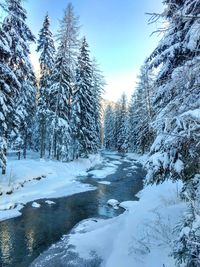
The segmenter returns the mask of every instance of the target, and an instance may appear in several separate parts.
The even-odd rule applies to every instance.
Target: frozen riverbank
[[[24,160],[10,159],[8,166],[7,175],[0,178],[1,183],[0,184],[0,221],[17,216],[21,215],[20,209],[28,202],[43,198],[56,198],[94,189],[89,184],[83,184],[76,180],[76,177],[82,175],[87,175],[86,171],[87,171],[97,165],[102,163],[102,157],[99,155],[90,155],[90,157],[86,159],[79,159],[72,162],[66,163],[55,161],[38,159],[32,155],[28,159]]]

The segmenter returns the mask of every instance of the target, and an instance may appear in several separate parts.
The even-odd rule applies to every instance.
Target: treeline
[[[177,232],[177,240],[171,243],[172,251],[171,255],[175,258],[177,266],[192,267],[200,267],[200,213],[199,209],[200,201],[200,94],[200,80],[199,76],[200,70],[200,4],[199,0],[166,0],[164,3],[166,8],[162,14],[153,14],[150,20],[155,21],[161,18],[167,21],[168,26],[164,33],[163,37],[158,46],[146,61],[142,68],[139,83],[137,88],[133,95],[132,99],[126,114],[128,114],[128,129],[129,135],[124,143],[129,144],[126,148],[127,151],[144,153],[148,151],[149,157],[146,165],[147,173],[146,183],[155,184],[161,183],[168,179],[175,181],[180,180],[184,183],[180,194],[181,198],[185,200],[188,205],[188,209],[174,231]],[[116,141],[119,140],[116,135],[110,140],[110,133],[118,131],[119,127],[117,125],[121,113],[117,114],[118,106],[113,113],[112,107],[108,107],[105,119],[105,143],[107,147],[121,150]]]
[[[135,90],[131,98],[130,102],[127,102],[127,98],[125,94],[122,94],[121,99],[115,104],[110,104],[106,107],[104,121],[104,142],[105,148],[109,149],[113,149],[123,153],[130,152],[134,152],[143,154],[148,152],[153,141],[154,135],[153,129],[151,123],[153,116],[153,108],[152,101],[154,85],[154,76],[151,70],[148,69],[148,65],[146,64],[141,68],[141,72],[138,78],[138,82]]]
[[[15,151],[22,151],[25,159],[28,148],[39,152],[41,158],[47,156],[50,158],[65,161],[73,160],[75,158],[87,156],[90,153],[95,153],[100,146],[101,142],[101,127],[100,123],[101,95],[104,84],[104,79],[95,60],[91,60],[89,48],[85,37],[81,39],[79,31],[80,27],[79,19],[75,14],[72,4],[68,5],[60,22],[60,28],[56,35],[57,39],[57,49],[55,48],[54,39],[50,29],[50,22],[48,14],[45,16],[43,25],[41,29],[37,40],[29,28],[26,23],[27,15],[21,0],[7,0],[5,5],[0,6],[4,10],[5,16],[0,26],[0,165],[4,175],[6,171],[6,156],[8,148]],[[39,79],[36,79],[30,60],[30,53],[29,44],[37,41],[37,52],[39,53],[40,73]]]

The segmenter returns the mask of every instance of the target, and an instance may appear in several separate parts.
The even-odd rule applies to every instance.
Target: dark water
[[[142,189],[142,180],[144,176],[144,172],[140,166],[136,164],[137,168],[134,172],[126,169],[131,166],[131,162],[123,162],[119,166],[115,174],[107,176],[104,180],[111,181],[110,185],[99,184],[96,179],[87,178],[87,179],[83,181],[81,177],[82,182],[86,182],[96,186],[97,190],[77,194],[67,197],[55,199],[56,204],[51,206],[45,203],[45,199],[37,201],[42,206],[38,209],[32,208],[31,203],[27,204],[22,211],[22,216],[2,222],[0,224],[0,267],[28,267],[33,260],[41,253],[54,243],[56,243],[63,235],[68,233],[77,223],[84,219],[93,217],[104,218],[109,218],[119,214],[124,211],[121,209],[115,210],[107,206],[107,200],[113,198],[120,200],[118,201],[133,200],[137,200],[136,193]]]

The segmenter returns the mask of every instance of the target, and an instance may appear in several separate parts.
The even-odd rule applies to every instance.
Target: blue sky
[[[81,30],[81,35],[86,35],[87,39],[89,43],[92,57],[94,56],[98,61],[107,81],[106,92],[105,97],[114,100],[116,100],[124,90],[129,96],[134,88],[137,74],[139,73],[139,69],[145,59],[153,50],[161,37],[154,35],[150,38],[150,34],[160,25],[148,25],[148,17],[144,12],[161,12],[163,9],[162,0],[70,0],[74,6],[75,13],[80,16]],[[44,15],[48,12],[51,19],[51,24],[52,32],[55,34],[59,26],[58,20],[63,17],[63,11],[69,1],[63,0],[28,0],[24,2],[28,13],[28,20],[27,22],[34,33],[37,36],[43,22]],[[34,63],[38,59],[34,52],[32,56]]]

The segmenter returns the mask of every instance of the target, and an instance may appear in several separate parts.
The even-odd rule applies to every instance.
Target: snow
[[[143,165],[145,165],[146,162],[148,157],[148,154],[139,155],[136,153],[126,153],[126,158],[129,162],[133,162],[134,160],[134,163],[139,163]],[[133,168],[135,168],[135,167],[133,164]]]
[[[200,119],[200,108],[196,109],[187,111],[182,114],[181,113],[181,117],[186,116],[190,116],[196,119]]]
[[[50,200],[46,200],[45,203],[49,205],[52,205],[57,204],[55,202]]]
[[[1,183],[0,192],[4,193],[0,197],[0,221],[21,215],[20,210],[27,203],[39,199],[57,198],[71,195],[77,193],[95,189],[95,188],[90,185],[79,182],[76,177],[84,174],[88,170],[96,165],[101,163],[102,159],[100,155],[91,155],[86,159],[79,159],[68,163],[64,163],[56,161],[46,160],[41,161],[32,154],[30,154],[28,159],[19,160],[11,158],[9,159],[8,164],[7,176],[0,177]],[[9,194],[5,193],[9,192]]]
[[[21,214],[20,210],[24,207],[23,205],[19,204],[15,207],[16,208],[5,210],[0,210],[0,220],[2,221],[16,217],[20,216]]]
[[[119,204],[120,204],[118,200],[114,199],[109,199],[107,202],[107,204],[111,206],[115,209],[118,209]]]
[[[33,202],[32,205],[33,208],[40,208],[41,206],[39,203],[35,202]]]
[[[122,202],[118,205],[121,207],[125,209],[125,210],[129,210],[135,206],[133,205],[137,205],[137,202],[133,201],[126,201]]]
[[[174,170],[175,169],[177,173],[181,173],[182,170],[184,170],[184,163],[179,159],[175,162],[174,166]]]
[[[112,183],[108,181],[98,181],[99,184],[108,185],[110,185]]]
[[[105,220],[101,219],[89,219],[82,222],[68,235],[63,237],[60,242],[52,246],[55,250],[57,247],[58,253],[52,255],[52,251],[50,252],[52,262],[59,259],[59,262],[62,262],[62,255],[66,255],[69,248],[72,253],[77,252],[80,259],[90,260],[94,257],[100,257],[102,261],[101,267],[113,267],[122,266],[131,267],[135,266],[140,267],[148,267],[175,266],[175,262],[169,255],[171,251],[171,243],[175,236],[173,230],[174,226],[179,220],[179,218],[186,209],[186,204],[180,201],[177,192],[182,185],[180,182],[174,183],[167,181],[162,184],[157,186],[148,186],[143,189],[140,194],[141,198],[140,201],[127,201],[120,203],[120,206],[126,209],[124,213],[114,218]],[[45,255],[48,262],[48,251]],[[43,266],[41,262],[35,266]],[[114,199],[109,201],[114,204]]]
[[[93,170],[88,172],[91,176],[92,174],[92,178],[100,179],[104,179],[107,176],[115,173],[117,169],[117,166],[113,164],[108,164],[110,165],[104,166],[106,167],[100,170]]]
[[[112,164],[116,165],[120,165],[122,162],[119,160],[112,160]]]

